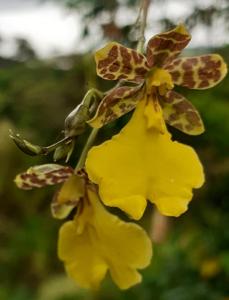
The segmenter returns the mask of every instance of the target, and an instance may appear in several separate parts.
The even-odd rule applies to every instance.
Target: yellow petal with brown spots
[[[123,79],[127,81],[131,81],[138,82],[142,80],[149,69],[147,63],[145,56],[132,49],[125,47],[118,43],[114,42],[110,42],[103,48],[99,50],[95,53],[95,57],[97,72],[98,75],[104,79],[110,80],[114,80]]]
[[[216,54],[208,54],[210,55],[195,56],[193,57],[179,58],[173,61],[170,65],[166,66],[166,68],[170,73],[173,79],[174,84],[183,86],[192,89],[207,89],[212,87],[216,85],[226,76],[227,72],[227,66],[223,59],[220,55]]]
[[[176,58],[187,45],[191,39],[190,35],[182,24],[169,31],[155,35],[149,41],[147,45],[147,60],[150,67],[156,66],[160,67],[165,65],[169,63]]]
[[[114,89],[107,95],[103,99],[100,104],[94,117],[90,120],[88,122],[89,125],[95,128],[99,128],[115,120],[135,108],[138,102],[143,96],[145,90],[143,85],[139,85],[135,87],[124,86]]]
[[[187,134],[194,135],[198,135],[204,132],[204,126],[201,117],[196,109],[185,97],[178,93],[173,91],[169,91],[163,96],[159,96],[159,100],[163,110],[163,116],[165,121],[170,125],[178,129]]]
[[[49,185],[53,185],[61,183],[67,180],[73,173],[74,172],[72,168],[68,166],[64,166],[56,164],[43,164],[45,165],[40,165],[32,167],[31,167],[25,172],[17,175],[14,181],[19,189],[29,190],[35,188],[40,188]]]

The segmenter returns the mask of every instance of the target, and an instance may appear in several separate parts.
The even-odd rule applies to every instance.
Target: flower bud
[[[14,134],[10,129],[10,138],[14,141],[18,148],[24,152],[25,153],[31,156],[34,156],[42,154],[46,154],[45,151],[46,150],[42,147],[37,145],[35,145],[26,140],[21,138],[19,134]]]

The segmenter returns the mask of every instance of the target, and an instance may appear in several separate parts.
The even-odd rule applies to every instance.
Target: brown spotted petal
[[[172,77],[175,84],[183,86],[192,89],[206,89],[214,86],[220,82],[225,76],[227,72],[227,67],[223,59],[220,55],[216,54],[211,54],[207,55],[185,58],[179,58],[173,61],[170,65],[166,66],[166,68],[170,73]]]
[[[156,66],[160,67],[165,65],[173,61],[180,53],[184,49],[191,39],[191,37],[182,23],[172,30],[159,34],[151,38],[148,43],[146,53],[148,63],[150,67]]]
[[[29,190],[35,188],[40,188],[49,185],[53,185],[64,182],[65,181],[73,174],[73,170],[72,168],[68,166],[64,166],[56,164],[46,164],[42,165],[36,166],[30,168],[25,172],[17,175],[15,179],[15,182],[18,188],[26,190]]]
[[[134,87],[124,86],[114,89],[107,95],[104,98],[101,102],[97,110],[96,115],[92,119],[88,121],[89,125],[95,128],[99,128],[115,120],[135,108],[138,102],[143,96],[145,89],[144,85],[139,85]]]
[[[97,74],[104,79],[111,80],[125,79],[123,80],[138,82],[142,80],[149,69],[147,63],[145,56],[132,49],[125,47],[118,43],[114,42],[110,42],[103,48],[99,50],[95,53],[95,58],[97,70]]]
[[[195,108],[185,97],[180,94],[173,91],[169,91],[165,96],[159,96],[160,103],[163,109],[163,113],[165,121],[170,125],[178,129],[187,134],[192,135],[198,135],[204,132],[204,126],[200,116],[198,112]]]
[[[85,179],[76,175],[72,175],[62,186],[58,192],[56,194],[51,204],[51,211],[54,218],[62,219],[67,217],[72,210],[74,208],[78,205],[79,201],[84,197],[85,187]]]

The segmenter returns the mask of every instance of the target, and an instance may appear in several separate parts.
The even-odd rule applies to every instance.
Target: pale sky
[[[77,41],[79,38],[80,31],[78,29],[80,25],[79,18],[77,15],[66,11],[62,9],[58,6],[50,3],[41,4],[31,3],[34,1],[19,0],[15,0],[12,2],[23,2],[22,6],[15,5],[10,7],[9,3],[1,10],[1,3],[3,0],[0,3],[0,35],[7,40],[2,47],[0,45],[0,54],[10,55],[15,50],[12,37],[23,37],[29,40],[32,45],[37,51],[39,55],[44,56],[52,55],[53,52],[66,53],[73,51],[76,47]],[[9,2],[13,0],[5,0]]]
[[[0,55],[10,56],[15,50],[15,46],[13,42],[13,37],[22,37],[28,39],[37,52],[42,57],[48,57],[57,54],[65,54],[85,50],[89,46],[99,47],[98,42],[100,39],[99,32],[95,25],[92,38],[83,44],[80,41],[81,23],[79,13],[68,11],[54,3],[46,2],[37,2],[34,0],[0,0],[0,36],[4,37],[4,42],[0,46]],[[182,22],[182,18],[189,12],[191,3],[186,0],[182,1],[178,0],[174,0],[165,5],[161,5],[160,9],[156,9],[153,5],[150,10],[148,20],[149,25],[146,34],[147,39],[161,29],[150,26],[150,20],[157,20],[162,14],[171,16],[171,12],[173,12],[173,17],[178,22]],[[192,32],[193,39],[190,46],[202,45],[217,45],[222,44],[225,40],[223,33],[221,24],[218,22],[213,30],[210,32],[200,26]],[[128,10],[124,12],[122,11],[118,14],[117,19],[120,24],[133,23],[136,17]],[[203,5],[208,5],[211,0],[202,0]]]

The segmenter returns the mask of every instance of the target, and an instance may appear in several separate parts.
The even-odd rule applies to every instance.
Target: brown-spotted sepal
[[[178,93],[173,91],[168,91],[166,95],[162,96],[159,96],[159,100],[161,105],[163,109],[163,115],[166,122],[170,125],[178,129],[187,134],[192,135],[198,135],[204,132],[204,126],[200,116],[196,109],[185,97]]]
[[[85,182],[84,178],[74,174],[63,184],[59,191],[55,195],[51,204],[51,208],[52,216],[55,218],[62,219],[67,217],[72,210],[74,208],[78,205],[79,201],[84,197],[85,186]]]
[[[223,59],[220,55],[216,54],[211,54],[207,55],[198,56],[183,58],[179,58],[175,60],[170,64],[166,68],[170,73],[173,79],[174,84],[183,86],[192,89],[205,89],[210,88],[214,86],[220,82],[225,76],[227,72],[227,67]]]
[[[15,182],[18,188],[26,190],[30,190],[34,188],[40,188],[49,185],[53,185],[61,183],[67,180],[72,175],[74,171],[71,167],[67,166],[64,166],[56,164],[43,164],[45,165],[40,165],[29,168],[26,172],[17,175],[15,179]]]
[[[103,48],[99,50],[95,53],[95,58],[97,70],[97,74],[104,79],[110,80],[114,80],[123,79],[127,81],[131,81],[138,82],[142,80],[149,69],[147,63],[145,56],[132,49],[125,47],[118,43],[114,42],[110,42]]]
[[[148,63],[150,67],[156,66],[161,67],[173,61],[181,52],[187,45],[191,39],[191,37],[184,26],[184,25],[180,24],[172,30],[156,35],[150,39],[147,45],[146,55]]]
[[[114,89],[107,95],[104,98],[101,102],[94,117],[90,120],[88,122],[89,125],[95,128],[99,128],[115,120],[135,108],[138,102],[142,98],[145,89],[145,85],[139,85],[134,87],[124,86]]]

